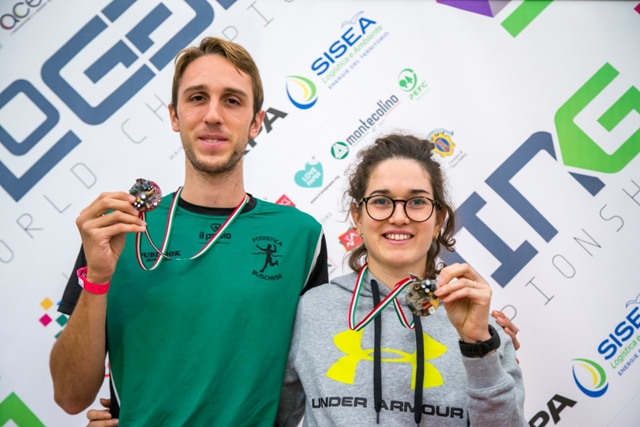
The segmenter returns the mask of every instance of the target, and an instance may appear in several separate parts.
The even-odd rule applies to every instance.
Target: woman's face
[[[372,219],[367,212],[364,202],[359,206],[352,206],[351,213],[357,229],[362,235],[368,254],[367,262],[372,270],[381,269],[389,272],[398,271],[405,275],[412,273],[422,276],[425,272],[427,253],[435,233],[439,231],[443,221],[436,208],[428,220],[420,222],[411,221],[407,216],[402,204],[398,202],[392,216],[382,221]],[[419,196],[435,199],[429,174],[417,161],[409,159],[390,159],[380,163],[372,172],[365,191],[365,197],[380,195],[388,196],[392,199],[408,199]],[[370,212],[372,207],[370,202]]]

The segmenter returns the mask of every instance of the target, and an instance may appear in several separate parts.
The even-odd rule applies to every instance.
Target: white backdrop
[[[457,254],[446,259],[469,261],[493,286],[493,308],[502,309],[521,327],[519,356],[526,385],[525,413],[532,426],[636,426],[640,417],[639,366],[640,316],[640,265],[637,261],[640,213],[640,4],[636,1],[576,1],[334,0],[102,0],[98,1],[0,0],[0,375],[0,426],[84,426],[84,418],[67,416],[53,403],[48,354],[66,320],[56,310],[80,243],[74,221],[79,211],[103,191],[127,190],[138,176],[154,180],[168,193],[182,183],[184,158],[178,135],[171,131],[167,111],[175,52],[207,35],[223,36],[248,48],[262,71],[268,122],[251,144],[245,158],[247,191],[268,201],[293,204],[316,217],[325,226],[332,277],[345,271],[344,255],[357,241],[343,210],[344,172],[358,150],[390,131],[410,131],[437,140],[462,226],[457,235]]]

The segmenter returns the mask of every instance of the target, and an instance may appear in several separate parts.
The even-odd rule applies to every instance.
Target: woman
[[[350,200],[350,213],[363,243],[350,253],[349,264],[353,272],[308,292],[300,299],[276,426],[296,427],[304,414],[304,426],[404,426],[414,424],[426,426],[528,426],[523,416],[524,390],[521,373],[515,357],[514,336],[506,327],[518,330],[500,313],[493,312],[506,333],[489,318],[491,288],[468,264],[455,264],[439,269],[437,259],[441,247],[453,251],[454,215],[445,188],[440,164],[434,160],[431,142],[406,135],[390,135],[379,139],[359,153],[359,161],[351,175],[347,195]],[[435,294],[445,306],[424,317],[412,315],[396,284],[415,283],[406,279],[410,274],[423,278],[438,278]],[[89,411],[90,426],[117,425],[105,411]],[[436,299],[431,305],[436,308],[439,303]]]
[[[305,293],[299,304],[277,425],[296,426],[304,412],[304,426],[369,426],[378,423],[385,426],[425,425],[430,426],[528,426],[523,416],[524,388],[512,341],[499,327],[490,326],[489,311],[492,289],[478,273],[466,264],[455,264],[439,269],[436,263],[440,247],[453,250],[454,215],[444,187],[440,165],[433,159],[432,146],[428,141],[405,135],[391,135],[380,139],[359,153],[359,161],[351,176],[349,185],[350,213],[363,243],[350,254],[349,265],[354,272]],[[413,316],[415,331],[410,328],[411,315],[401,294],[397,299],[399,306],[371,313],[410,273],[423,278],[438,277],[436,294],[445,306],[424,317]],[[361,324],[375,316],[374,320],[360,329]],[[460,351],[476,356],[466,358]]]

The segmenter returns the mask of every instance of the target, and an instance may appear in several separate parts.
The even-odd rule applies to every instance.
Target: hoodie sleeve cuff
[[[464,364],[467,376],[467,381],[469,390],[480,390],[493,388],[508,381],[508,375],[504,370],[501,364],[500,359],[499,351],[497,350],[492,353],[482,358],[475,358],[461,357]]]

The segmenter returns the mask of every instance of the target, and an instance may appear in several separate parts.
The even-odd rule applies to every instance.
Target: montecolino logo
[[[287,76],[286,89],[288,97],[292,104],[298,108],[303,110],[311,108],[316,104],[318,97],[315,84],[309,79],[302,76]]]
[[[603,368],[595,362],[588,359],[576,358],[578,359],[573,359],[573,376],[576,384],[583,393],[588,396],[594,398],[600,397],[606,393],[608,389],[608,386],[606,374]],[[578,373],[576,373],[576,367],[578,367]]]
[[[263,280],[272,281],[282,279],[282,273],[272,274],[268,274],[267,269],[271,270],[280,265],[280,260],[276,259],[283,256],[277,252],[281,252],[282,246],[282,241],[271,236],[257,236],[252,239],[257,251],[252,254],[260,259],[261,266],[259,270],[255,269],[252,272],[253,275]]]
[[[386,117],[395,107],[400,101],[396,95],[391,95],[391,97],[384,101],[378,101],[376,105],[378,108],[365,119],[359,119],[359,126],[346,138],[346,142],[351,146],[357,144],[378,122]]]

